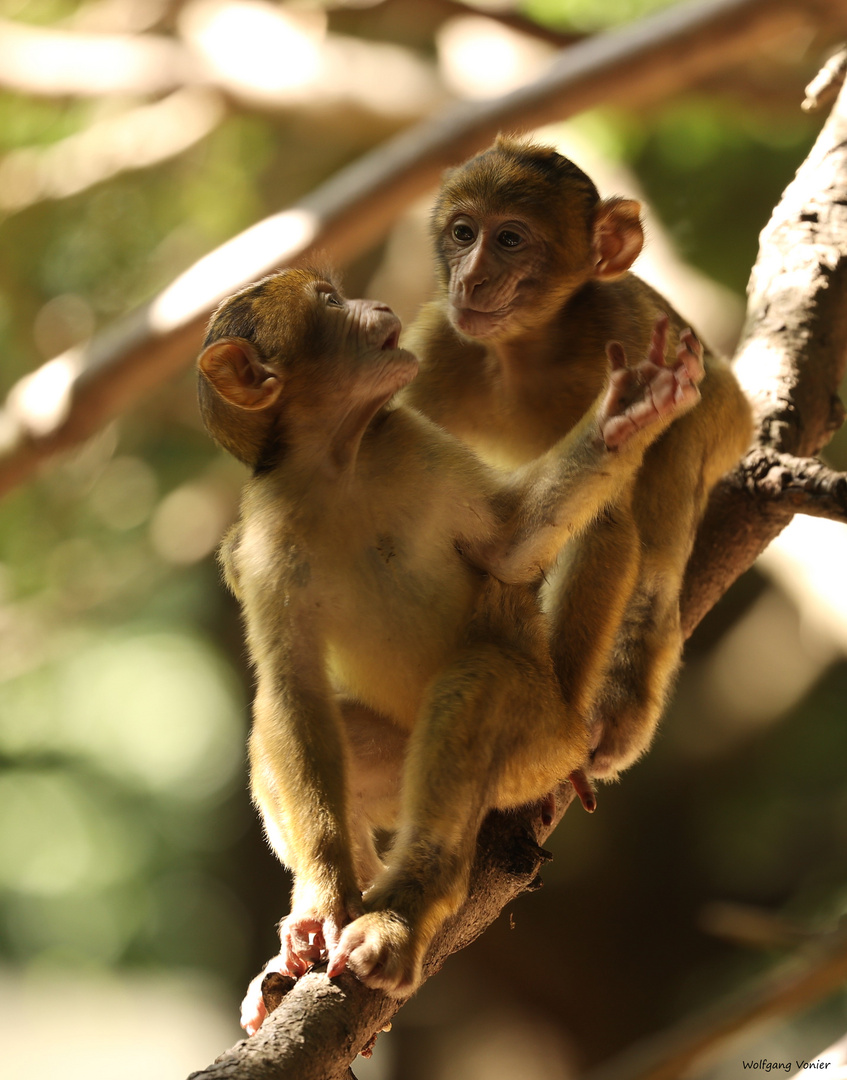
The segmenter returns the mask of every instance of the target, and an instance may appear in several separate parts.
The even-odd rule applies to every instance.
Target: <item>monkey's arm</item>
[[[301,974],[320,951],[334,941],[345,923],[360,911],[361,898],[353,865],[346,802],[346,749],[340,713],[322,666],[322,648],[307,620],[297,618],[296,603],[289,603],[285,626],[276,617],[263,623],[258,598],[247,626],[258,675],[250,749],[251,783],[254,800],[261,811],[269,841],[279,857],[294,874],[290,914],[281,926],[282,954],[292,974]],[[264,601],[267,610],[281,609],[281,601],[272,595]]]
[[[652,338],[647,360],[628,369],[622,346],[612,342],[607,350],[612,370],[605,391],[577,426],[548,452],[516,473],[507,497],[515,500],[508,508],[496,550],[490,551],[488,569],[503,581],[525,580],[554,561],[565,539],[586,526],[603,507],[618,497],[640,466],[646,448],[674,418],[689,410],[699,399],[698,383],[703,379],[702,348],[690,330],[682,334],[676,360],[669,365],[663,361],[668,320],[658,320]]]

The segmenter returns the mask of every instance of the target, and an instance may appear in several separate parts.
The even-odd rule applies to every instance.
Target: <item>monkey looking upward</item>
[[[418,372],[414,356],[398,346],[400,322],[384,304],[346,299],[329,279],[312,271],[290,269],[247,288],[224,303],[214,316],[198,363],[201,412],[212,437],[252,468],[237,523],[224,542],[222,556],[228,581],[241,601],[257,681],[250,749],[252,791],[274,850],[295,874],[290,913],[280,926],[281,950],[272,967],[297,976],[324,950],[332,977],[347,965],[367,983],[403,995],[416,986],[425,949],[442,922],[464,899],[479,825],[486,811],[541,799],[587,759],[587,731],[565,711],[547,648],[547,625],[537,603],[537,585],[568,534],[582,526],[634,475],[647,445],[663,426],[694,403],[703,371],[699,345],[686,334],[672,363],[664,364],[666,326],[659,324],[642,363],[629,371],[620,345],[610,346],[611,375],[606,389],[573,432],[536,461],[508,475],[483,464],[472,450],[416,411],[391,400]],[[243,1023],[252,1032],[263,1020],[260,983],[254,980],[244,1004]],[[386,870],[376,855],[372,829],[398,827]]]
[[[404,393],[404,400],[470,444],[486,461],[513,468],[534,459],[574,427],[600,391],[605,375],[605,342],[618,339],[630,356],[643,356],[657,314],[669,316],[668,352],[673,355],[683,323],[666,300],[628,270],[644,243],[637,201],[620,198],[601,199],[589,176],[551,148],[500,136],[491,148],[446,174],[431,216],[440,286],[438,298],[425,306],[404,341],[422,362],[420,375]],[[567,546],[543,598],[552,621],[551,649],[566,705],[591,720],[594,749],[589,774],[611,779],[637,759],[650,743],[680,661],[683,644],[679,614],[679,595],[695,532],[712,487],[745,451],[753,431],[749,406],[728,366],[708,357],[700,406],[674,425],[648,450],[642,468],[612,508]]]

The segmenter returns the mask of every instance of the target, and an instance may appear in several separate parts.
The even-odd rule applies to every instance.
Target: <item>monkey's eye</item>
[[[519,246],[523,241],[523,237],[511,230],[504,230],[498,234],[497,240],[500,245],[506,248],[513,248]]]
[[[461,243],[468,243],[474,240],[474,231],[467,223],[459,222],[453,226],[452,233],[454,239]]]
[[[344,306],[343,302],[337,294],[328,292],[325,295],[327,305],[340,308]]]

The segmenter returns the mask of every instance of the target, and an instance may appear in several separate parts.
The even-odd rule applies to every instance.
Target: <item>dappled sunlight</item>
[[[309,86],[319,75],[322,65],[320,48],[326,30],[326,16],[318,10],[292,15],[276,5],[258,0],[241,0],[237,3],[226,0],[198,0],[187,5],[180,15],[179,26],[183,35],[211,70],[246,92],[274,100],[283,92]]]
[[[151,166],[181,153],[209,134],[221,121],[224,111],[220,96],[210,89],[195,87],[177,91],[163,100],[123,111],[115,116],[94,122],[86,129],[41,149],[27,148],[10,152],[0,163],[0,210],[13,213],[42,200],[69,197],[126,170]]]
[[[0,732],[0,752],[40,752],[51,746],[84,761],[97,770],[139,790],[199,802],[219,798],[240,770],[243,756],[243,727],[238,693],[230,675],[211,648],[200,639],[171,631],[100,636],[78,634],[66,642],[70,653],[54,660],[46,658],[41,667],[0,684],[0,708],[5,720]],[[9,861],[0,846],[0,862]]]
[[[187,566],[209,556],[217,546],[225,527],[232,518],[233,507],[229,499],[214,486],[202,483],[185,484],[167,495],[157,507],[151,524],[150,537],[154,550],[165,562],[179,566]]]
[[[738,735],[747,727],[771,724],[793,708],[806,694],[824,671],[840,654],[836,646],[823,635],[810,633],[798,639],[799,622],[793,602],[775,590],[764,593],[732,628],[724,635],[709,657],[702,675],[702,691],[708,695],[708,703],[721,723]]]
[[[26,26],[0,17],[0,82],[37,94],[77,93],[92,96],[117,90],[124,93],[151,93],[172,88],[176,75],[187,75],[178,45],[163,37],[110,34],[86,34]]]
[[[679,690],[680,712],[699,714],[706,722],[690,725],[670,734],[686,752],[697,754],[717,752],[736,741],[746,739],[751,732],[777,724],[806,698],[830,667],[847,656],[847,575],[843,572],[847,547],[847,528],[841,523],[797,514],[793,521],[760,557],[756,566],[773,583],[754,601],[704,658],[691,661],[683,677]]]
[[[3,1047],[3,1067],[6,1075],[34,1080],[119,1080],[183,1080],[190,1073],[203,1067],[239,1036],[234,1008],[213,978],[159,973],[120,977],[76,972],[58,964],[48,970],[23,973],[0,969],[0,1043]],[[45,1002],[54,1000],[61,987],[61,1008],[51,1010],[49,1040],[44,1037]]]
[[[108,527],[120,531],[132,529],[142,524],[150,517],[156,504],[158,492],[158,481],[155,473],[149,464],[139,457],[124,455],[111,459],[96,480],[89,495],[89,505],[94,514]]]
[[[383,116],[416,116],[437,103],[442,96],[430,64],[408,50],[391,44],[327,33],[327,15],[317,7],[286,8],[260,0],[196,0],[186,6],[179,19],[179,32],[204,68],[208,79],[240,98],[260,107],[298,106],[313,109],[330,104],[347,108],[355,105]]]
[[[541,75],[554,58],[556,52],[552,47],[532,39],[490,19],[468,15],[448,21],[439,32],[437,42],[441,72],[448,87],[458,95],[471,99],[481,99],[507,93]]]
[[[804,629],[818,638],[822,636],[847,656],[847,526],[843,523],[798,514],[761,556],[759,566],[797,605]]]
[[[101,802],[77,779],[62,773],[21,771],[0,777],[0,887],[33,896],[51,897],[83,889],[88,892],[110,887],[139,871],[147,856],[145,830],[137,823],[115,814],[103,815]]]
[[[203,642],[169,631],[94,642],[64,663],[58,682],[63,707],[59,742],[82,753],[101,768],[151,791],[168,792],[186,800],[210,799],[235,777],[243,756],[243,730],[233,690],[210,650]]]
[[[210,305],[221,300],[255,274],[257,266],[266,266],[268,271],[300,253],[316,234],[319,222],[315,214],[301,209],[292,209],[272,216],[242,232],[197,262],[154,300],[147,315],[154,332],[164,333],[205,312]]]
[[[80,354],[75,350],[70,350],[47,363],[19,381],[9,394],[5,406],[5,418],[18,428],[37,437],[46,435],[60,426],[69,414],[73,384],[82,369]],[[0,431],[0,445],[4,435]]]

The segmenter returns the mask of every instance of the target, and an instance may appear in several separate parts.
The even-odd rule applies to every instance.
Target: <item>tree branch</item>
[[[747,456],[744,466],[732,479],[742,487],[747,495],[762,505],[766,504],[792,514],[799,513],[836,520],[847,523],[847,474],[835,472],[817,458],[800,458],[764,447],[758,447]]]
[[[847,362],[847,244],[847,112],[843,88],[816,144],[788,187],[760,239],[760,250],[748,287],[748,314],[734,366],[754,408],[757,424],[756,453],[746,459],[739,473],[723,483],[715,493],[695,544],[683,595],[683,626],[688,635],[715,602],[789,522],[798,508],[789,499],[775,500],[756,490],[756,475],[764,452],[807,458],[819,452],[842,422],[845,410],[837,395]]]
[[[75,445],[187,366],[199,350],[205,325],[216,304],[234,290],[281,265],[307,262],[319,252],[341,265],[373,246],[412,201],[435,185],[443,169],[488,144],[500,129],[528,128],[568,117],[602,102],[634,107],[675,94],[704,76],[750,58],[763,44],[807,25],[811,17],[826,21],[830,15],[829,0],[810,0],[802,8],[793,0],[705,0],[675,7],[623,29],[598,36],[564,50],[543,78],[493,101],[455,107],[434,120],[412,128],[340,172],[297,205],[258,224],[204,258],[150,303],[87,343],[55,359],[13,388],[0,415],[0,494],[25,480],[50,456]]]
[[[275,1009],[255,1035],[234,1045],[206,1069],[193,1074],[189,1080],[330,1080],[345,1080],[350,1075],[348,1064],[361,1050],[370,1048],[377,1033],[385,1027],[403,1004],[381,992],[369,989],[348,971],[330,982],[323,973],[314,972],[296,981],[268,976],[263,987],[268,1006]],[[543,824],[539,806],[509,814],[491,813],[481,830],[469,896],[460,913],[443,927],[432,945],[424,966],[424,980],[439,971],[448,956],[471,943],[497,918],[505,904],[537,886],[539,869],[551,856],[539,846],[556,826]],[[557,792],[557,821],[573,799],[573,789],[567,783]]]
[[[847,355],[847,294],[843,279],[847,262],[847,90],[843,90],[813,150],[784,195],[762,237],[760,253],[751,278],[747,323],[737,359],[741,375],[756,407],[760,449],[748,457],[738,476],[723,486],[696,552],[683,603],[683,621],[689,632],[714,601],[791,518],[796,508],[789,499],[774,499],[767,489],[772,468],[796,463],[792,453],[807,457],[825,444],[841,411],[833,405]],[[347,1063],[395,1013],[398,1003],[364,987],[347,974],[331,985],[323,975],[311,975],[297,984],[256,1036],[231,1048],[210,1068],[194,1075],[195,1080],[271,1080],[340,1080],[348,1075]],[[533,882],[541,859],[538,846],[547,837],[539,814],[531,810],[519,815],[493,815],[486,826],[468,903],[437,940],[425,971],[426,978],[441,966],[446,956],[471,941],[505,905]],[[807,477],[811,486],[831,487],[841,499],[844,480],[811,462],[799,461],[796,476]],[[826,976],[821,994],[845,976],[847,951],[839,936],[833,966],[817,965]],[[573,793],[563,787],[557,820],[565,812]],[[680,1075],[671,1071],[651,1075],[651,1080]],[[509,857],[504,869],[504,853],[519,853],[517,864]],[[801,991],[792,1001],[808,1000]]]

